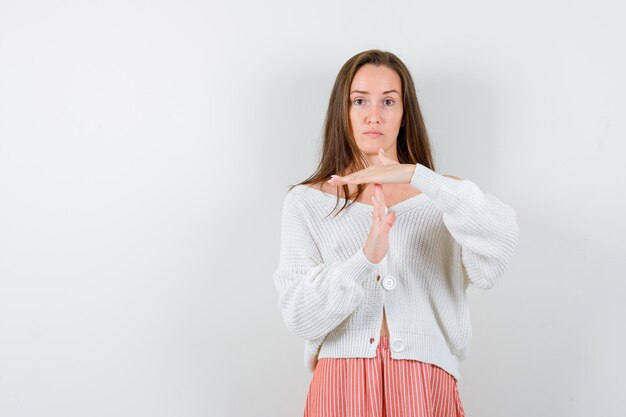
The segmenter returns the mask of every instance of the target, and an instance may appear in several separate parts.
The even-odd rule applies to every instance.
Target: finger
[[[376,183],[375,186],[378,193],[379,204],[383,207],[385,207],[385,203],[384,196],[383,188],[382,184],[378,183]]]
[[[379,207],[381,215],[381,222],[383,222],[384,221],[386,216],[387,216],[388,210],[385,203],[384,194],[382,185],[379,184]]]
[[[391,160],[384,154],[384,151],[382,147],[380,147],[377,156],[379,160],[385,164],[389,164],[387,163]]]
[[[349,182],[349,176],[342,176],[344,177],[334,174],[330,176],[332,177],[326,182],[328,182],[335,185],[340,185],[345,184]]]
[[[388,226],[388,230],[390,229],[394,222],[396,217],[396,215],[394,211],[390,211],[386,219],[386,225]]]
[[[381,162],[385,165],[392,165],[397,164],[399,163],[395,160],[385,155],[384,150],[381,148],[379,148],[378,157]]]
[[[389,160],[392,159],[388,157],[385,153],[384,149],[382,148],[383,147],[379,148],[379,154],[378,152],[379,156],[380,156],[385,159]]]
[[[326,182],[328,182],[334,185],[340,185],[345,184],[345,180],[343,177],[336,175],[331,175],[331,178]]]
[[[339,184],[358,184],[357,180],[356,182],[354,176],[349,176],[339,177],[337,176],[333,179]]]
[[[378,218],[377,216],[378,221],[382,223],[385,215],[384,206],[381,202],[381,195],[382,193],[380,189],[380,185],[376,186],[375,187],[375,205],[376,203]]]
[[[374,231],[378,230],[378,226],[381,222],[380,210],[376,201],[375,195],[374,197],[373,195],[371,199],[372,201],[372,205],[373,209],[372,216],[372,227]]]
[[[377,213],[377,206],[375,196],[372,196],[371,198],[373,210],[373,218],[376,219]]]
[[[372,196],[373,216],[373,220],[377,222],[380,222],[380,209],[378,203],[377,197],[376,192],[376,190]]]
[[[376,204],[380,207],[380,193],[381,195],[380,188],[380,184],[375,183],[374,186],[374,196],[376,200]]]

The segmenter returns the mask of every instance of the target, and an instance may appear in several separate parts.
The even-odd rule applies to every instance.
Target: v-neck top
[[[427,197],[423,192],[421,193],[410,197],[391,206],[385,206],[388,210],[396,212],[396,214],[421,204],[427,201]],[[321,199],[325,199],[329,198],[334,204],[338,197],[341,207],[346,200],[345,198],[305,185],[300,184],[293,188],[302,187],[309,188],[321,197]],[[355,209],[369,214],[373,213],[373,205],[353,200],[347,200],[349,205]],[[316,196],[312,196],[312,198],[317,198]]]
[[[422,192],[388,208],[397,214],[389,234],[388,252],[379,263],[370,262],[363,251],[371,227],[373,206],[360,202],[353,202],[341,212],[335,211],[338,196],[304,185],[293,187],[284,198],[281,221],[279,265],[273,274],[273,281],[278,292],[278,305],[288,330],[304,340],[304,366],[312,372],[319,358],[375,357],[385,308],[392,358],[417,360],[437,365],[459,380],[459,365],[468,353],[472,336],[467,289],[471,283],[482,289],[492,288],[502,277],[510,262],[519,234],[516,210],[492,195],[485,193],[472,181],[446,177],[418,163],[409,184]],[[345,200],[339,197],[340,208]]]

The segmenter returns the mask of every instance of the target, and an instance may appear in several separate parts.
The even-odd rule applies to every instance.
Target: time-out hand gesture
[[[372,198],[373,208],[372,223],[368,237],[365,246],[363,250],[366,257],[373,263],[378,263],[387,255],[389,241],[388,236],[396,216],[394,212],[386,213],[386,209],[382,183],[396,183],[409,182],[414,170],[415,166],[413,165],[400,164],[394,160],[385,156],[381,147],[377,156],[383,165],[372,166],[343,177],[334,175],[328,182],[334,185],[370,183],[374,183],[374,194]]]

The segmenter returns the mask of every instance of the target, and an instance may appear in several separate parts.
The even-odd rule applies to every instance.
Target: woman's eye
[[[360,105],[364,103],[364,100],[362,99],[356,99],[352,102],[355,104]]]
[[[385,105],[391,105],[395,102],[394,101],[390,99],[385,99],[387,100],[384,100]]]

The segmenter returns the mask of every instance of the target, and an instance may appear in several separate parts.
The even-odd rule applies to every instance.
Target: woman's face
[[[403,116],[402,91],[401,79],[395,71],[385,66],[375,66],[371,64],[366,64],[358,70],[353,79],[350,89],[350,105],[349,112],[350,122],[357,146],[364,154],[372,156],[377,154],[380,147],[384,149],[388,156],[395,155],[396,141]]]

